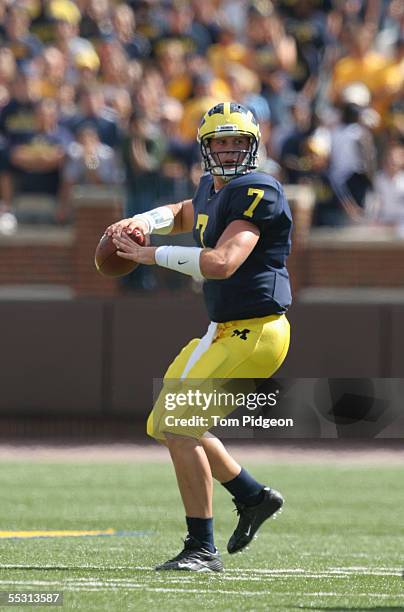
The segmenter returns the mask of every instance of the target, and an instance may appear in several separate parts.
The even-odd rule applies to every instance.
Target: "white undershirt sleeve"
[[[201,272],[200,267],[200,254],[203,249],[196,247],[170,246],[161,246],[156,249],[155,256],[156,263],[160,266],[191,276],[196,280],[204,280],[204,277]]]

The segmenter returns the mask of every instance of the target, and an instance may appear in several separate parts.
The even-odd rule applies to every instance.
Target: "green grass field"
[[[153,572],[153,565],[179,552],[185,533],[183,515],[172,469],[168,463],[48,463],[27,461],[2,462],[1,466],[0,530],[105,530],[109,528],[131,533],[109,536],[20,539],[0,538],[0,591],[64,592],[64,609],[123,611],[250,610],[404,610],[404,520],[403,469],[396,465],[363,465],[290,464],[270,466],[257,463],[245,464],[257,477],[280,489],[286,498],[284,511],[277,520],[269,520],[246,552],[231,556],[224,552],[236,519],[230,497],[220,485],[215,488],[216,543],[223,553],[226,572],[218,575]],[[27,605],[6,609],[27,610]]]

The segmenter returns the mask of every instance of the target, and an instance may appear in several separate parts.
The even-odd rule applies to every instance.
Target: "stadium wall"
[[[179,296],[168,292],[140,298],[83,299],[52,301],[0,301],[0,335],[2,342],[0,416],[55,415],[143,416],[149,411],[152,401],[152,379],[162,377],[167,366],[182,346],[193,337],[203,334],[208,322],[201,297],[189,294]],[[337,378],[366,377],[404,377],[401,348],[404,340],[404,304],[320,304],[295,302],[288,315],[292,325],[291,349],[285,364],[277,374],[281,377],[333,377]]]
[[[106,226],[122,216],[122,195],[117,189],[93,188],[77,188],[73,200],[75,219],[73,226],[65,227],[33,225],[20,227],[17,233],[11,236],[0,235],[0,286],[35,285],[65,285],[77,297],[117,297],[123,292],[119,281],[100,276],[94,268],[94,254],[95,248]],[[313,194],[308,187],[286,186],[286,190],[293,212],[294,224],[293,247],[288,264],[295,296],[305,287],[404,287],[404,241],[383,228],[373,229],[365,228],[362,234],[355,229],[310,232],[313,203]],[[172,273],[164,270],[157,270],[163,287],[169,287]]]

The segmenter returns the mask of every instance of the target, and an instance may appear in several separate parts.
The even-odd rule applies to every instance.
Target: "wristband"
[[[172,209],[166,206],[162,206],[140,214],[136,215],[132,218],[144,221],[148,226],[148,234],[169,234],[173,228],[174,224],[174,215]]]
[[[155,258],[157,265],[191,276],[196,280],[205,280],[205,279],[200,270],[200,256],[202,249],[197,247],[169,246],[161,246],[156,249]]]

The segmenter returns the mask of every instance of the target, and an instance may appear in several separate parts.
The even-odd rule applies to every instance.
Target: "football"
[[[95,253],[95,265],[98,272],[104,276],[115,277],[123,276],[131,272],[137,268],[139,264],[130,260],[125,259],[118,256],[116,247],[111,237],[105,234],[104,234],[97,246]],[[141,246],[145,246],[145,236],[139,229],[135,229],[132,233],[128,234],[131,239]]]

